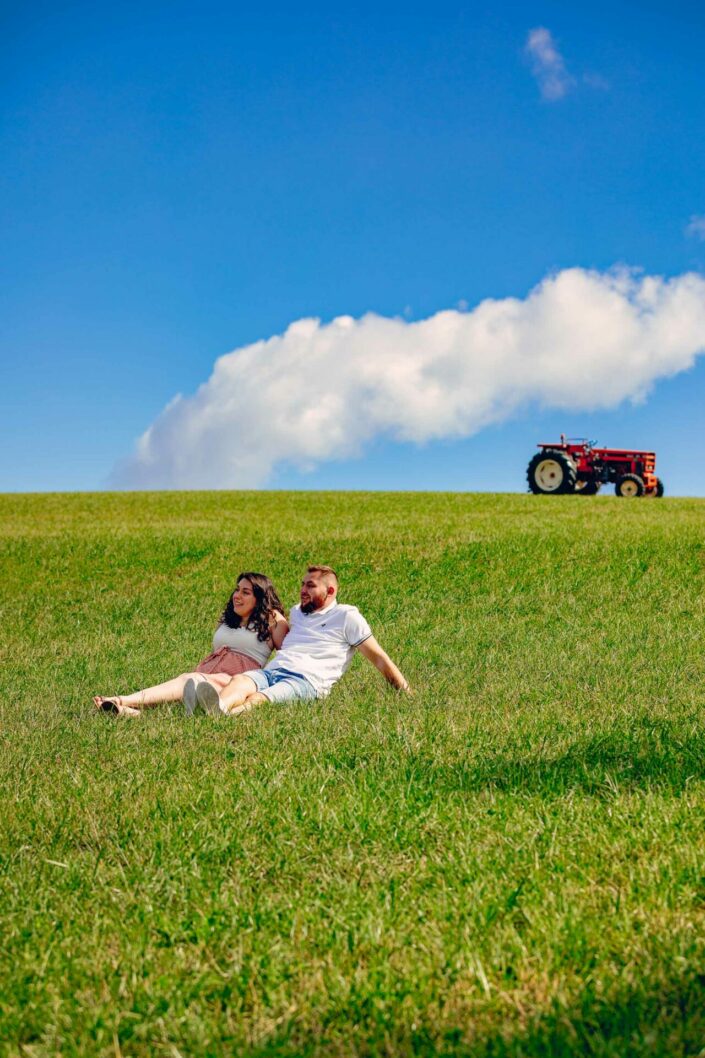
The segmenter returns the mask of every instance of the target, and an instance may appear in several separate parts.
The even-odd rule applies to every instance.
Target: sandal
[[[121,706],[119,699],[102,698],[96,705],[96,708],[100,711],[112,714],[119,714]]]
[[[139,717],[143,714],[141,710],[131,706],[121,704],[118,706],[117,711],[118,715],[124,717]]]

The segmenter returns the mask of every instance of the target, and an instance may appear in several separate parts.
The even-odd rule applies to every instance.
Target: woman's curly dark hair
[[[270,637],[270,621],[275,610],[287,616],[272,582],[267,576],[256,572],[244,572],[237,575],[237,585],[245,578],[250,582],[255,596],[255,607],[248,621],[248,627],[252,627],[256,631],[258,640],[265,643]],[[235,613],[232,598],[233,591],[229,597],[220,617],[219,624],[225,624],[231,628],[238,628],[241,624],[241,618]]]

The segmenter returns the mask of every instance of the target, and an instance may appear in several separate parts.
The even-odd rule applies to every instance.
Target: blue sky
[[[604,272],[622,263],[665,278],[705,270],[705,238],[690,218],[705,216],[705,96],[702,87],[705,10],[694,4],[646,3],[419,5],[272,5],[261,11],[239,4],[124,4],[111,10],[83,3],[14,5],[2,15],[3,87],[0,121],[0,227],[4,244],[0,290],[0,354],[2,365],[0,489],[6,492],[105,488],[111,473],[176,394],[192,394],[209,376],[217,356],[281,332],[300,317],[376,314],[413,321],[488,298],[524,297],[549,274],[575,267]],[[524,489],[524,469],[535,443],[565,432],[599,438],[604,444],[655,447],[668,493],[705,496],[702,460],[705,356],[691,370],[657,382],[644,402],[567,412],[533,403],[467,438],[432,440],[420,445],[375,435],[355,458],[319,459],[306,469],[278,462],[264,484],[274,487]],[[561,98],[545,99],[525,49],[528,33],[545,26],[565,63],[566,89]]]

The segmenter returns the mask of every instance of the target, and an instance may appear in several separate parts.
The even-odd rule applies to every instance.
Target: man
[[[263,701],[282,702],[293,700],[305,701],[325,697],[349,666],[356,649],[374,665],[394,688],[408,692],[410,688],[404,676],[376,641],[367,622],[355,606],[339,604],[337,600],[338,578],[331,566],[309,566],[301,585],[300,604],[293,607],[290,617],[290,629],[274,659],[262,669],[235,676],[219,695],[209,682],[199,683],[196,694],[199,704],[206,712],[216,715],[222,712],[232,716],[246,711]]]

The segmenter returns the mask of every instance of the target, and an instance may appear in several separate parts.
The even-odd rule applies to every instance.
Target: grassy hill
[[[705,1044],[705,590],[705,501],[472,495],[225,493],[0,497],[2,613],[0,684],[0,1054],[29,1056],[376,1055],[697,1055]],[[214,623],[240,570],[267,571],[290,604],[308,560],[333,564],[341,574],[341,600],[358,604],[417,691],[412,699],[395,695],[360,657],[326,702],[263,708],[240,720],[185,719],[176,707],[163,707],[134,722],[95,714],[90,695],[126,692],[189,669],[208,652]]]

